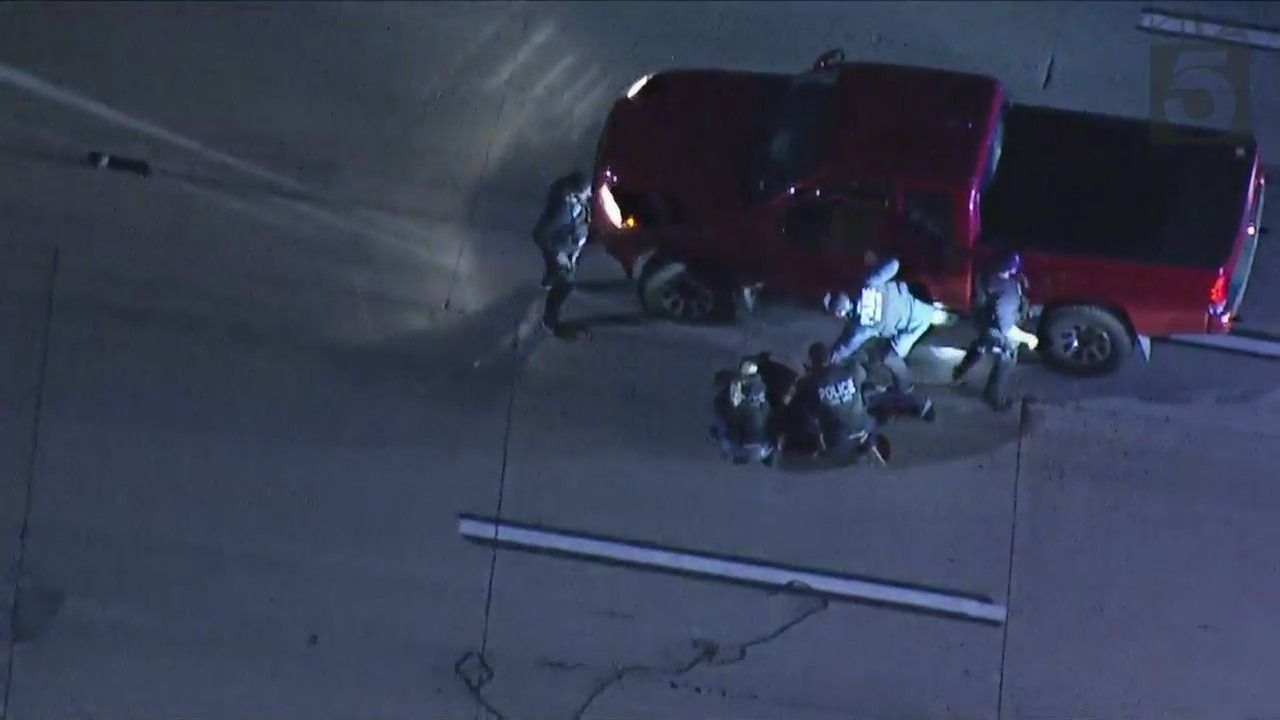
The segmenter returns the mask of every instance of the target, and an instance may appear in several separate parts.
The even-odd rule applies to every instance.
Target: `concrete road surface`
[[[895,424],[893,468],[797,474],[725,465],[705,438],[710,375],[744,351],[768,348],[795,362],[813,337],[836,332],[826,319],[701,331],[636,321],[631,293],[600,257],[586,269],[599,286],[574,299],[569,313],[598,321],[576,344],[540,336],[536,257],[525,236],[550,177],[588,161],[607,106],[639,74],[682,64],[792,70],[837,44],[854,56],[999,74],[1019,100],[1133,115],[1148,113],[1150,36],[1133,30],[1140,3],[552,3],[24,4],[0,5],[0,348],[0,468],[0,595],[14,611],[0,624],[3,718],[275,715],[283,717],[827,718],[1262,717],[1280,705],[1269,668],[1280,664],[1270,608],[1279,587],[1269,449],[1280,429],[1280,365],[1171,344],[1107,381],[1071,382],[1028,366],[1018,381],[1033,401],[1007,418],[984,413],[967,391],[939,391],[940,425]],[[457,537],[459,512],[987,596],[1010,608],[1003,628],[478,546]],[[1263,148],[1280,147],[1277,55],[1255,52],[1249,108]],[[1244,311],[1253,329],[1276,332],[1280,255],[1264,243]],[[80,159],[91,148],[147,158],[155,171],[148,179],[88,170]],[[1177,4],[1241,22],[1280,23],[1266,3]],[[912,360],[923,376],[937,375],[956,356],[944,336]]]

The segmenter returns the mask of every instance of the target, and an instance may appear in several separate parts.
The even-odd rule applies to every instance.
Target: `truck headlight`
[[[631,84],[626,92],[626,99],[632,99],[637,96],[648,82],[653,76],[652,74],[646,74],[635,81]]]
[[[603,183],[600,187],[598,194],[600,206],[610,224],[616,229],[620,229],[624,227],[624,222],[620,208],[607,183]]]

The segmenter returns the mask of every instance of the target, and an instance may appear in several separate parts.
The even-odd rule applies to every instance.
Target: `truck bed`
[[[983,240],[996,240],[1029,250],[1106,258],[1174,267],[1215,268],[1225,265],[1233,249],[1246,206],[1256,152],[1256,140],[1246,135],[1184,130],[1175,138],[1156,135],[1161,126],[1146,121],[1015,104],[1006,110],[1002,157],[995,177],[982,202]],[[1186,132],[1198,133],[1198,139],[1188,139]]]

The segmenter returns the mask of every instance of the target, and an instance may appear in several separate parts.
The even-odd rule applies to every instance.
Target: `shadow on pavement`
[[[516,374],[531,350],[544,341],[542,328],[518,337],[532,307],[541,314],[540,290],[513,290],[484,310],[469,315],[436,313],[437,324],[372,342],[325,337],[314,328],[288,325],[287,318],[271,318],[272,308],[262,307],[262,318],[240,319],[166,308],[161,301],[142,307],[99,297],[59,298],[55,322],[63,339],[56,342],[55,351],[65,354],[58,364],[69,368],[75,361],[67,353],[101,355],[112,373],[110,380],[114,387],[140,389],[127,404],[150,402],[144,396],[161,391],[164,404],[193,402],[185,422],[197,423],[202,433],[270,435],[281,419],[275,407],[282,403],[313,405],[318,412],[332,403],[331,412],[360,412],[361,393],[415,393],[425,409],[452,408],[459,413],[495,412],[506,405]],[[134,422],[128,407],[114,402],[80,403],[74,393],[50,406],[80,415],[122,413],[116,420]],[[415,429],[391,422],[356,432],[371,442],[395,442],[397,432],[414,433]],[[87,379],[95,393],[116,393],[97,379]],[[305,434],[318,423],[301,423],[287,431]]]

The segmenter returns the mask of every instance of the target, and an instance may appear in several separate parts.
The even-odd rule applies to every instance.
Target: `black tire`
[[[1046,363],[1059,372],[1079,377],[1097,377],[1111,374],[1119,370],[1132,354],[1134,347],[1134,338],[1125,322],[1110,310],[1095,306],[1078,305],[1055,308],[1046,313],[1039,325],[1040,353]]]
[[[645,312],[654,317],[686,324],[702,324],[730,322],[733,318],[733,305],[731,295],[723,286],[684,263],[664,260],[655,257],[646,264],[641,274],[638,289],[639,300]]]

